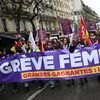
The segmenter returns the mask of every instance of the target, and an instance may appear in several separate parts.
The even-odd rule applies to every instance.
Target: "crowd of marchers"
[[[33,51],[32,43],[28,40],[27,40],[23,37],[21,37],[17,40],[13,46],[9,51],[9,52],[5,50],[4,54],[2,51],[0,54],[0,59],[1,59],[14,54],[25,53],[40,52],[55,50],[63,50],[61,49],[67,50],[71,53],[73,53],[75,49],[81,47],[79,48],[83,48],[87,46],[93,46],[99,43],[99,39],[97,35],[95,30],[90,30],[89,33],[89,40],[84,42],[79,39],[79,35],[75,34],[74,35],[70,37],[69,35],[59,36],[51,37],[50,33],[47,33],[46,37],[42,42],[38,40],[35,41],[36,45],[36,47]],[[54,88],[60,85],[61,85],[59,80],[51,81],[50,79],[49,83],[51,88]],[[43,81],[39,80],[41,81],[38,81],[38,87],[39,89],[43,88],[43,86],[48,82]],[[88,82],[88,79],[85,77],[80,79],[80,85],[84,86],[84,84]],[[75,84],[75,80],[73,79],[71,80],[66,80],[66,84],[67,86],[71,86],[71,85]],[[29,88],[31,88],[29,83],[27,82],[22,84],[24,85],[24,86],[26,90],[27,91],[31,89]],[[16,91],[18,88],[18,83],[12,83],[13,91]],[[4,89],[4,84],[0,84],[0,90]]]

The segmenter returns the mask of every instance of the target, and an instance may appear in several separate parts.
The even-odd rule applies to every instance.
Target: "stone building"
[[[74,0],[74,8],[73,13],[74,17],[74,21],[77,29],[79,28],[80,18],[81,14],[83,16],[84,20],[85,20],[88,27],[89,27],[89,25],[93,24],[91,25],[95,24],[94,25],[98,22],[99,22],[100,19],[99,18],[98,14],[92,9],[85,4],[84,3],[82,0]]]
[[[44,12],[39,12],[39,14],[35,19],[34,21],[36,29],[37,30],[42,27],[43,28],[47,31],[52,33],[52,34],[56,32],[57,31],[61,30],[61,28],[60,24],[61,20],[66,19],[74,20],[73,19],[72,13],[73,9],[73,0],[47,0],[49,1],[45,3],[48,5],[51,5],[52,7],[52,9],[45,10]],[[0,16],[1,14],[0,20],[1,24],[0,22],[0,32],[6,32],[4,31],[12,32],[16,32],[17,26],[16,21],[11,15],[5,16],[4,14],[4,17],[1,9],[1,13]],[[32,31],[32,27],[31,23],[27,20],[21,20],[20,25],[20,31],[23,32],[28,31]],[[32,14],[32,8],[34,5],[33,3],[32,6],[28,9],[26,10]]]

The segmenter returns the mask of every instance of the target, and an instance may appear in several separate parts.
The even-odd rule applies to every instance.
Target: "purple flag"
[[[61,23],[62,28],[64,35],[71,34],[72,33],[71,22],[70,20],[66,19],[67,20],[63,20]]]

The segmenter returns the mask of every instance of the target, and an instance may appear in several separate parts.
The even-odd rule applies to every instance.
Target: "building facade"
[[[74,19],[77,26],[78,24],[78,29],[79,27],[80,20],[80,16],[81,14],[88,25],[91,24],[89,25],[97,24],[95,23],[99,22],[100,19],[96,12],[92,9],[86,5],[84,3],[82,0],[74,0],[74,9],[73,13],[74,15]]]
[[[52,9],[49,9],[42,12],[39,12],[39,14],[35,19],[34,21],[36,29],[37,31],[40,28],[44,28],[47,32],[51,32],[52,34],[58,31],[61,31],[61,27],[60,22],[64,19],[68,19],[73,20],[72,12],[73,10],[73,0],[47,0],[46,5],[51,5],[52,7]],[[13,17],[12,19],[12,16],[2,16],[0,19],[1,24],[0,25],[0,32],[6,32],[4,31],[12,32],[16,32],[17,26],[16,21]],[[32,27],[31,23],[27,20],[21,20],[20,25],[20,31],[32,31]],[[31,14],[32,12],[32,8],[34,5],[33,3],[32,6],[28,9],[26,10],[29,11]]]

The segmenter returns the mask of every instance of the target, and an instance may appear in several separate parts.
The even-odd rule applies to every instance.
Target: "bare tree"
[[[35,26],[33,20],[41,13],[39,12],[45,11],[49,9],[52,9],[53,8],[51,4],[50,6],[47,2],[49,1],[49,3],[53,1],[51,0],[0,0],[0,6],[2,14],[2,16],[12,16],[15,20],[17,28],[16,31],[20,32],[20,23],[21,19],[24,19],[22,18],[29,20],[32,25],[34,34],[34,38],[36,35],[36,31]]]

